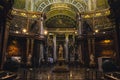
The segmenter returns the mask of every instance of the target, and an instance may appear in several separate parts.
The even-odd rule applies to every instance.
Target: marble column
[[[30,20],[29,17],[27,17],[27,22],[26,29],[28,34],[29,32],[30,28],[29,30],[30,26],[29,28],[30,24]],[[26,15],[28,16],[28,14]]]
[[[56,35],[53,35],[53,41],[54,47],[53,45],[54,49],[53,54],[54,62],[56,62],[57,58],[57,57],[56,53],[57,55],[56,50]]]
[[[88,38],[88,48],[90,60],[90,66],[93,66],[95,63],[95,48],[94,50],[95,46],[94,38],[90,38],[89,40]]]
[[[26,0],[25,5],[25,9],[28,10],[29,10],[29,6],[30,8],[29,4],[31,3],[30,0]]]
[[[82,49],[82,45],[79,43],[77,52],[79,57],[78,57],[80,61],[80,63],[84,64],[82,63],[84,63],[83,60]]]
[[[94,10],[98,9],[97,8],[96,3],[97,5],[96,0],[94,0]]]
[[[31,39],[31,49],[30,47],[31,51],[31,56],[33,54],[33,50],[34,44],[34,39]]]
[[[3,35],[3,32],[4,32],[3,29],[4,28],[3,25],[0,24],[0,53],[2,53],[2,44],[3,44],[3,38],[2,35]],[[1,55],[1,54],[0,55]]]
[[[34,2],[36,1],[32,0],[31,1],[31,11],[35,10],[34,9]]]
[[[37,36],[41,39],[45,38],[44,37],[44,25],[43,27],[44,20],[44,16],[43,12],[38,20],[37,20],[39,28],[38,34],[40,34]],[[38,53],[39,57],[39,59],[38,62],[40,66],[41,60],[44,60],[44,48],[43,39],[41,42],[40,39],[38,44],[39,46],[39,55]]]
[[[78,35],[82,35],[82,18],[80,13],[77,14],[78,18],[77,16],[78,20],[77,18],[78,22]]]
[[[88,10],[91,11],[91,0],[88,0]]]
[[[91,48],[92,50],[91,43],[91,39],[88,39],[88,50],[89,52],[87,53],[91,54],[92,53],[91,50],[92,52]]]
[[[65,36],[65,58],[67,62],[68,60],[68,48],[69,36],[67,33]]]
[[[95,57],[95,40],[96,39],[92,38],[92,52],[94,55]]]
[[[89,52],[90,54],[94,54],[95,52],[95,48],[94,50],[95,46],[95,42],[94,38],[90,38],[89,40],[88,38],[88,44]]]
[[[96,10],[96,0],[88,0],[88,9],[89,11]]]
[[[40,25],[39,30],[39,34],[40,38],[44,38],[44,24],[43,26],[44,20],[44,14],[42,12],[40,19],[39,27]],[[44,58],[44,45],[42,41],[40,44],[40,54],[42,61]]]
[[[3,43],[2,52],[1,50],[2,54],[2,59],[1,68],[3,68],[3,65],[6,59],[7,52],[6,54],[7,44],[9,32],[10,22],[7,21],[4,29],[2,30],[4,30],[3,34],[4,32],[3,41],[4,39]]]
[[[72,37],[73,39],[74,44],[75,42],[75,35],[73,35]]]
[[[44,46],[42,42],[40,44],[40,56],[42,61],[44,58],[44,51],[43,53],[44,49],[43,51],[44,47]]]
[[[29,39],[29,52],[27,56],[27,60],[29,64],[29,61],[32,65],[33,64],[32,60],[33,62],[33,51],[34,43],[34,39],[30,38],[32,39]]]
[[[44,27],[43,23],[44,19],[43,15],[41,13],[41,16],[38,21],[39,27],[39,32],[40,38],[44,38]]]
[[[31,39],[27,38],[27,41],[26,52],[27,57],[29,55],[30,45],[30,40]]]

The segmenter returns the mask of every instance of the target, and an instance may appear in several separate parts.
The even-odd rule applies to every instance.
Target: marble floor
[[[99,74],[95,71],[97,70],[92,70],[87,68],[81,67],[69,67],[69,72],[54,72],[52,71],[53,67],[43,67],[39,68],[31,68],[27,69],[21,68],[18,70],[18,76],[16,80],[102,80],[101,78],[102,76],[99,72]]]

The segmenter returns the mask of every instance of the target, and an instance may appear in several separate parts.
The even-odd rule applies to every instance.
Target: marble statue
[[[63,49],[62,45],[59,45],[58,57],[61,58],[63,58]]]

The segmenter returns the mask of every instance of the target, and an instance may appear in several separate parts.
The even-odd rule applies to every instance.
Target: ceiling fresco
[[[51,18],[46,21],[46,26],[49,28],[74,28],[76,26],[75,22],[76,21],[71,18],[67,16],[63,15],[57,15]]]

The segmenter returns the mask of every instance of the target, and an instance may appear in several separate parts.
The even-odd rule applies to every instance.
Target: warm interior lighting
[[[22,16],[26,16],[26,14],[25,13],[21,13]]]
[[[51,33],[49,33],[49,35],[54,35]]]
[[[50,80],[50,75],[48,75],[48,80]]]
[[[100,32],[98,31],[100,30],[95,30],[96,33]]]
[[[8,45],[7,52],[9,56],[14,56],[18,55],[20,51],[17,45],[18,45],[17,41],[15,40],[13,40],[9,46]]]
[[[32,18],[36,18],[38,16],[34,15],[33,14]]]
[[[47,29],[46,31],[45,29],[44,34],[47,35],[48,33]]]
[[[89,15],[85,15],[85,18],[90,18],[90,16]]]
[[[25,29],[23,29],[22,32],[25,33],[28,31]]]
[[[104,13],[107,15],[111,14],[110,13],[110,10],[109,10]]]
[[[103,32],[104,35],[106,32]]]
[[[75,31],[75,34],[77,34],[77,31]]]
[[[18,34],[20,32],[16,31],[14,32]]]
[[[104,43],[110,43],[112,41],[110,40],[104,40]]]
[[[72,74],[72,70],[70,73],[70,77],[74,76]]]
[[[17,12],[13,10],[12,13],[14,14],[18,13]]]
[[[96,16],[101,16],[101,13],[96,13]]]

